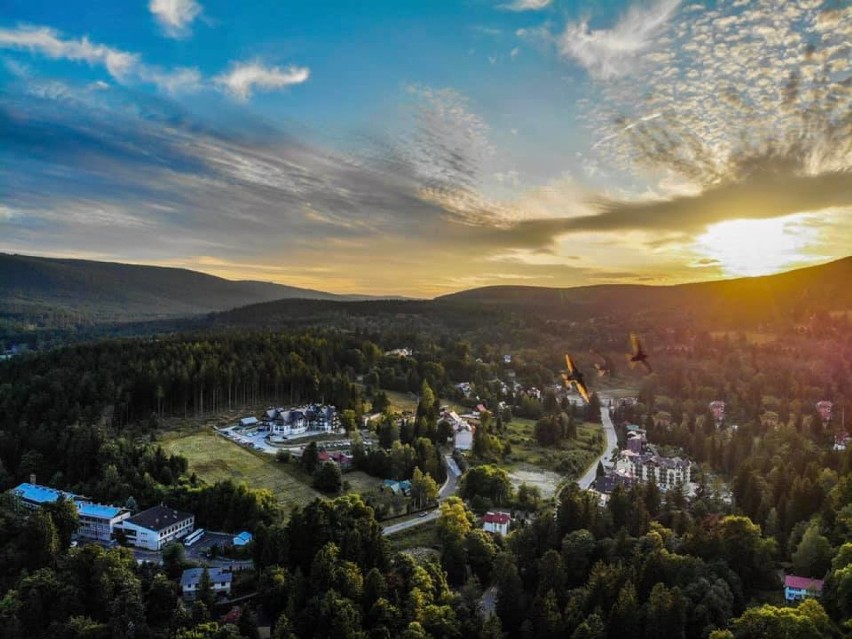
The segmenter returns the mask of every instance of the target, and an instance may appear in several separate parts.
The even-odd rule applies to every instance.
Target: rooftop
[[[160,505],[148,509],[126,520],[128,522],[150,530],[159,531],[164,529],[176,523],[193,517],[192,514],[179,511]]]
[[[77,502],[78,510],[80,515],[102,519],[111,519],[116,517],[126,509],[114,506],[84,502]]]
[[[63,494],[66,498],[73,499],[80,499],[80,496],[48,487],[35,484],[23,483],[11,490],[24,500],[38,504],[52,503],[58,500]]]
[[[182,588],[192,586],[196,586],[200,583],[204,568],[192,568],[183,571],[180,584]],[[207,570],[212,583],[230,583],[233,579],[233,574],[221,568],[212,567]]]
[[[483,518],[484,523],[488,523],[507,524],[510,522],[511,518],[509,514],[504,512],[488,512]]]
[[[823,580],[816,579],[791,575],[785,575],[785,587],[797,589],[814,590],[821,593],[823,586]]]

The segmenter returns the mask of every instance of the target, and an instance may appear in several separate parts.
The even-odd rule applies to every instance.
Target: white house
[[[833,451],[845,451],[849,444],[852,439],[848,433],[840,433],[834,436],[834,440]]]
[[[785,575],[785,599],[789,602],[802,600],[809,597],[821,597],[823,586],[822,580],[792,575]]]
[[[487,512],[483,519],[483,531],[494,533],[498,533],[504,536],[508,534],[508,530],[511,517],[508,513],[502,512]]]
[[[152,550],[161,550],[164,546],[173,541],[184,537],[194,530],[194,515],[178,511],[164,506],[159,505],[142,512],[121,522],[120,527],[131,544],[137,547]]]
[[[131,516],[130,510],[114,506],[85,502],[76,502],[78,508],[79,526],[77,531],[79,536],[104,541],[112,540],[116,527]]]
[[[258,425],[258,418],[251,416],[249,417],[245,417],[240,420],[240,426],[244,428],[248,428],[249,427]]]
[[[221,568],[212,567],[207,569],[210,578],[211,588],[215,595],[229,596],[231,590],[231,586],[233,578],[233,574]],[[205,568],[191,568],[184,571],[181,577],[181,587],[183,596],[188,599],[194,599],[199,589]]]

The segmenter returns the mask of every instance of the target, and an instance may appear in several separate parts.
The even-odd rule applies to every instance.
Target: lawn
[[[535,467],[559,473],[568,476],[579,476],[602,451],[603,443],[600,439],[603,435],[601,425],[586,422],[577,427],[578,435],[576,439],[563,439],[560,448],[540,446],[535,439],[534,434],[535,421],[530,419],[514,418],[506,427],[506,437],[511,445],[511,453],[507,460],[509,469]]]
[[[230,479],[238,483],[244,483],[253,488],[262,488],[271,490],[283,507],[288,510],[295,506],[302,506],[323,495],[296,476],[299,472],[293,463],[283,464],[275,461],[271,456],[249,451],[217,435],[211,429],[180,437],[176,437],[161,443],[168,452],[180,454],[188,459],[190,472],[194,472],[204,481],[211,484],[218,481]]]

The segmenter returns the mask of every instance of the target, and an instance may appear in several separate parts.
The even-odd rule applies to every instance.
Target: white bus
[[[195,542],[199,541],[206,531],[203,529],[198,529],[186,537],[183,542],[186,548],[192,546]]]

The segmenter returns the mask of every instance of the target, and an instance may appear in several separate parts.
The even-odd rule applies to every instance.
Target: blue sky
[[[88,0],[70,9],[66,1],[0,0],[0,251],[178,265],[231,277],[270,280],[331,290],[431,295],[483,284],[514,283],[562,286],[615,281],[672,282],[766,272],[841,256],[849,245],[850,179],[849,87],[852,10],[829,0],[687,3],[676,0],[496,0],[376,2],[232,2],[209,0]],[[757,261],[743,230],[771,239]]]

